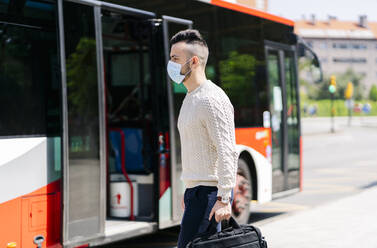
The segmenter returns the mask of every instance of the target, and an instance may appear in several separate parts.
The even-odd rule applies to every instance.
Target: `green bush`
[[[369,93],[369,99],[373,101],[377,101],[377,87],[376,85],[372,85],[372,86]]]
[[[310,116],[308,112],[308,110],[305,114],[303,110],[305,105],[307,106],[307,107],[316,105],[317,107],[317,111],[315,116],[322,117],[331,116],[331,100],[327,99],[323,100],[310,100],[302,101],[301,104],[301,111],[302,117],[306,117]],[[334,100],[335,117],[336,116],[348,116],[348,110],[345,103],[345,100]],[[353,101],[356,103],[354,104],[359,103],[363,104],[367,102],[372,106],[371,111],[369,115],[370,116],[377,116],[377,101]],[[366,115],[362,112],[359,113],[353,112],[352,115],[357,116],[364,116]]]

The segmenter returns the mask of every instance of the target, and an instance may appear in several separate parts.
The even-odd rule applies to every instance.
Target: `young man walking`
[[[205,231],[210,223],[212,216],[216,218],[218,232],[221,230],[221,221],[231,217],[231,206],[236,179],[238,155],[236,149],[233,105],[224,91],[218,86],[206,78],[205,69],[209,53],[208,47],[205,41],[197,30],[188,29],[179,32],[172,37],[171,42],[170,60],[167,67],[168,74],[173,81],[178,84],[183,83],[188,90],[182,104],[178,118],[177,126],[179,131],[181,143],[182,171],[181,179],[185,185],[185,190],[181,205],[184,210],[178,242],[178,248],[186,247],[187,243],[197,234]]]

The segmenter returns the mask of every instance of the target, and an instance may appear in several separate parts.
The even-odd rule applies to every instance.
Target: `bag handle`
[[[210,221],[210,223],[205,231],[201,233],[197,233],[190,242],[187,246],[187,247],[191,247],[191,245],[203,239],[206,239],[211,236],[217,233],[218,234],[217,230],[217,226],[218,222],[216,220],[214,214]],[[230,217],[226,228],[230,227],[230,226],[234,228],[235,229],[241,229],[239,225],[233,217]]]
[[[217,232],[217,228],[218,222],[216,220],[214,215],[213,215],[210,221],[210,224],[208,226],[206,231],[204,231],[210,235],[215,234]]]
[[[240,226],[232,216],[231,217],[229,220],[228,226],[230,226],[234,228],[234,229],[238,229],[242,228]]]
[[[207,228],[206,233],[208,233],[210,235],[215,234],[217,232],[217,228],[218,222],[216,220],[214,215],[213,215],[210,222],[209,226]],[[229,220],[228,221],[227,227],[233,227],[235,229],[240,229],[240,227],[239,225],[233,217],[231,216]]]

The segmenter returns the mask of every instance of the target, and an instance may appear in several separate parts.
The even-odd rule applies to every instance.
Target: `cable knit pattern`
[[[218,186],[218,196],[231,196],[231,190],[235,187],[237,168],[238,154],[236,150],[234,118],[234,109],[232,104],[225,92],[218,86],[208,79],[207,81],[196,88],[192,91],[187,93],[183,101],[178,118],[177,126],[179,131],[181,142],[182,173],[181,178],[184,182],[187,188],[194,187],[199,185]]]

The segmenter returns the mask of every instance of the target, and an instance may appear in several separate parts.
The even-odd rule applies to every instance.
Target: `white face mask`
[[[169,76],[172,80],[173,81],[178,84],[182,83],[183,79],[191,72],[191,67],[190,70],[188,72],[183,75],[181,73],[182,65],[173,61],[169,60],[167,67],[167,71]],[[188,60],[188,61],[184,63],[184,65],[188,63],[191,59]]]

